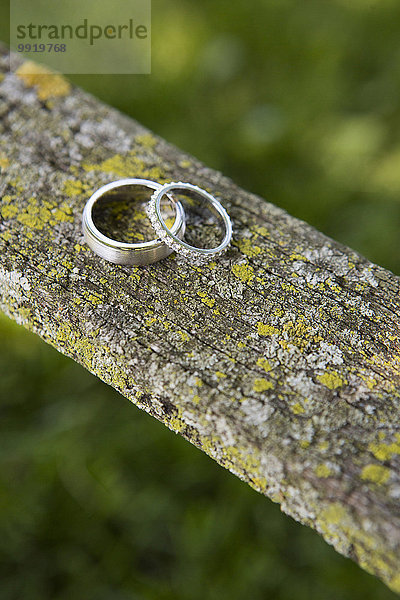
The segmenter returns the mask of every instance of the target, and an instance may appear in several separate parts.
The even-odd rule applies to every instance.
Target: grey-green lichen
[[[62,93],[53,93],[50,106],[37,81],[29,80],[29,65],[20,67],[19,74],[7,73],[7,55],[0,52],[0,98],[8,108],[0,123],[0,306],[7,314],[80,363],[261,492],[280,503],[285,512],[318,530],[328,542],[400,593],[400,419],[400,385],[399,279],[273,206],[235,187],[232,182],[178,151],[137,124],[76,89],[64,85]],[[233,248],[221,258],[198,268],[175,256],[148,267],[124,267],[105,262],[90,251],[81,234],[81,212],[89,195],[104,183],[125,176],[151,178],[161,181],[188,180],[210,190],[222,200],[234,220]],[[145,236],[143,212],[126,207],[112,217],[127,235]]]

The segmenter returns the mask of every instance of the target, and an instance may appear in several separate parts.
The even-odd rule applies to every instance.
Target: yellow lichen
[[[343,523],[347,516],[347,512],[343,505],[337,502],[333,502],[328,507],[321,511],[320,516],[318,520],[320,525],[323,532],[332,535],[334,526],[338,525]]]
[[[192,166],[192,162],[188,160],[184,159],[179,162],[179,166],[182,168],[186,169]]]
[[[254,277],[254,268],[247,264],[236,264],[232,266],[232,271],[235,276],[242,281],[250,284]]]
[[[87,337],[81,334],[77,334],[66,321],[65,323],[61,323],[56,332],[56,340],[58,349],[62,349],[66,346],[73,344],[74,349],[81,359],[85,367],[90,368],[92,367],[95,354],[95,348],[92,341]]]
[[[261,248],[255,245],[251,240],[247,238],[243,238],[243,239],[238,240],[235,245],[237,246],[242,253],[249,257],[253,257],[261,253],[262,252]]]
[[[290,259],[294,261],[301,260],[303,261],[307,261],[307,258],[300,254],[296,253],[292,253],[290,256]]]
[[[253,389],[256,392],[262,392],[267,390],[273,388],[273,383],[270,381],[264,378],[258,378],[254,380]]]
[[[39,206],[35,198],[31,198],[29,202],[27,209],[19,214],[18,221],[23,225],[33,229],[42,230],[45,223],[50,221],[51,215],[50,211],[47,208]]]
[[[213,307],[215,303],[215,299],[211,298],[209,298],[206,292],[202,291],[197,291],[197,295],[201,298],[201,301],[209,307],[211,308]]]
[[[186,424],[183,419],[182,416],[182,409],[178,408],[178,414],[171,417],[165,416],[167,426],[174,431],[178,433],[182,431],[186,426]]]
[[[239,446],[229,446],[221,448],[224,454],[224,458],[220,463],[229,468],[234,467],[236,472],[239,472],[248,474],[252,473],[252,478],[263,477],[261,473],[260,474],[261,464],[259,458],[253,453],[249,453],[247,449]]]
[[[318,376],[317,375],[317,380],[331,390],[336,389],[344,385],[345,381],[342,379],[338,373],[334,371],[330,371]]]
[[[255,226],[254,229],[257,233],[265,237],[268,237],[269,235],[269,233],[267,229],[263,226]]]
[[[295,403],[291,408],[291,409],[294,414],[301,414],[305,412],[305,410],[301,404],[299,403]]]
[[[361,479],[373,482],[377,484],[383,484],[387,482],[390,477],[390,470],[386,467],[378,465],[373,464],[369,464],[364,467],[361,474]]]
[[[23,225],[31,229],[43,230],[45,226],[53,227],[59,222],[73,222],[73,218],[71,208],[65,203],[63,203],[58,207],[51,203],[44,200],[40,202],[35,198],[29,198],[27,207],[24,210],[18,211],[17,220]]]
[[[257,365],[263,369],[267,374],[272,368],[270,364],[266,358],[262,357],[260,357],[257,361]]]
[[[83,163],[82,166],[86,171],[100,171],[105,173],[109,173],[117,175],[121,177],[137,177],[153,179],[159,182],[165,183],[165,172],[159,167],[148,167],[144,161],[144,160],[138,158],[135,151],[130,151],[125,155],[117,154],[105,160],[98,164]]]
[[[396,434],[397,441],[389,444],[381,443],[376,443],[374,442],[370,443],[368,448],[378,460],[385,461],[390,460],[392,456],[400,454],[400,434]]]
[[[66,222],[73,222],[72,211],[70,206],[65,202],[60,205],[60,206],[55,208],[51,211],[52,215],[51,222],[53,225],[55,221]]]
[[[67,196],[72,197],[80,195],[84,193],[86,186],[81,181],[77,180],[70,179],[65,181],[63,187],[63,191]]]
[[[4,169],[8,167],[10,163],[9,159],[3,154],[0,154],[0,168],[4,168]]]
[[[27,87],[35,87],[39,99],[44,100],[54,97],[61,97],[70,93],[71,89],[70,83],[61,75],[42,65],[37,64],[32,61],[25,61],[16,71],[16,75],[22,80]]]
[[[186,332],[182,331],[180,331],[176,332],[181,336],[182,341],[188,341],[190,339],[188,334]]]
[[[276,327],[260,322],[258,322],[257,327],[258,334],[264,336],[268,336],[279,333],[279,331]]]
[[[137,136],[136,135],[135,141],[142,146],[146,148],[152,149],[157,143],[157,139],[149,132],[150,133],[141,134]]]
[[[327,465],[322,463],[318,465],[315,469],[315,472],[318,478],[326,478],[332,475],[332,471],[330,467]]]
[[[318,335],[314,335],[312,328],[307,323],[304,317],[299,317],[296,322],[288,321],[283,325],[283,330],[287,335],[288,341],[302,351],[311,343],[309,342],[316,344],[322,341],[322,337]],[[284,340],[280,341],[284,343]]]
[[[148,318],[145,322],[146,327],[147,326],[151,326],[153,324],[157,321],[157,318],[153,317]]]
[[[9,204],[4,204],[0,209],[1,214],[4,219],[8,219],[12,218],[18,214],[18,209],[17,205]]]

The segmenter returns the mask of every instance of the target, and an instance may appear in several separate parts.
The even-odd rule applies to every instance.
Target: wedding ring
[[[82,227],[85,239],[90,248],[97,254],[112,263],[130,265],[145,265],[153,263],[166,257],[174,250],[159,239],[138,243],[127,243],[112,239],[101,233],[94,223],[93,218],[93,208],[96,202],[109,191],[124,186],[140,186],[158,191],[162,188],[161,184],[145,179],[127,178],[112,182],[101,187],[89,198],[84,209],[82,219]],[[181,204],[168,193],[168,198],[175,208],[176,214],[175,221],[171,228],[172,233],[178,240],[185,234],[185,214]]]
[[[218,200],[213,196],[203,189],[189,183],[176,182],[165,184],[161,189],[157,189],[153,194],[146,210],[155,231],[162,241],[172,249],[197,263],[200,263],[211,259],[216,255],[226,250],[229,246],[232,236],[232,224],[229,215]],[[223,240],[217,247],[211,248],[199,248],[191,245],[181,239],[172,228],[169,229],[161,214],[161,201],[164,195],[173,192],[184,192],[197,195],[204,199],[211,205],[211,209],[221,217],[225,231]]]

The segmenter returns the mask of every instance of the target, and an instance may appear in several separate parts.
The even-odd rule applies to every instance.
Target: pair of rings
[[[205,190],[189,183],[171,183],[163,185],[146,179],[128,178],[109,183],[101,187],[89,198],[83,211],[82,226],[85,239],[90,248],[97,254],[108,261],[118,264],[133,265],[144,265],[151,264],[166,257],[174,251],[178,252],[195,263],[199,263],[209,260],[227,249],[230,243],[232,235],[232,225],[228,214],[219,201]],[[123,186],[140,186],[154,191],[146,208],[146,212],[157,235],[156,239],[139,243],[128,243],[115,240],[103,234],[96,226],[93,219],[93,207],[107,192]],[[173,192],[198,196],[210,204],[210,209],[219,216],[222,221],[224,229],[224,237],[220,244],[213,248],[198,248],[189,244],[183,240],[186,228],[186,216],[181,202],[174,198]],[[161,201],[165,195],[175,207],[175,220],[170,229],[161,214]]]

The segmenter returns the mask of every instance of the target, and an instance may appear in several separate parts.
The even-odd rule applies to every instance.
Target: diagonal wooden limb
[[[263,200],[238,188],[233,182],[176,149],[126,117],[54,75],[33,75],[27,62],[14,73],[7,72],[7,52],[1,51],[0,118],[0,170],[0,306],[5,313],[78,362],[261,492],[280,503],[283,511],[320,532],[335,548],[400,592],[400,381],[399,278]],[[207,189],[220,198],[234,220],[234,248],[212,264],[199,268],[174,256],[149,267],[118,267],[95,256],[84,243],[81,231],[81,214],[88,196],[102,184],[123,177],[141,177],[162,181],[189,181]]]

